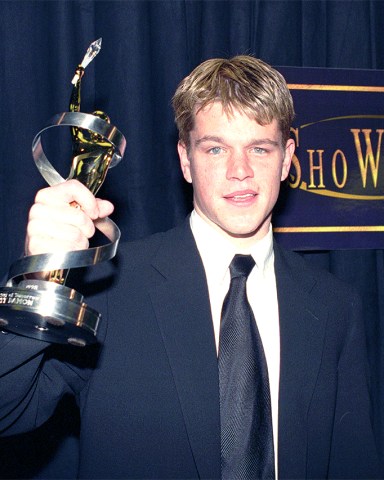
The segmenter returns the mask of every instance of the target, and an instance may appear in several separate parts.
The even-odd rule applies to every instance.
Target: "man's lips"
[[[257,196],[256,192],[252,190],[243,190],[241,191],[237,191],[224,195],[224,198],[228,200],[237,201],[239,202],[251,200]]]

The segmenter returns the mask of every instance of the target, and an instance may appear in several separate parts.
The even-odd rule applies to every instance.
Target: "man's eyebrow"
[[[195,145],[196,147],[200,145],[205,142],[213,142],[225,144],[225,140],[221,137],[208,135],[205,135],[195,141]],[[279,146],[281,142],[266,138],[256,138],[247,143],[249,144],[247,145],[264,145]]]
[[[205,142],[210,142],[208,141],[219,143],[225,143],[223,139],[222,138],[217,136],[206,135],[200,138],[195,141],[195,146],[199,146],[201,144]]]
[[[253,145],[266,145],[279,146],[280,144],[280,142],[267,138],[263,138],[261,139],[255,139],[248,144]]]

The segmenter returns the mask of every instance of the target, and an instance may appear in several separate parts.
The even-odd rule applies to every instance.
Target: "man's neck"
[[[219,235],[226,241],[232,245],[235,251],[239,252],[251,250],[255,245],[268,235],[272,227],[271,226],[270,220],[259,227],[259,229],[249,234],[239,234],[237,235],[230,233],[222,228],[218,225],[208,219],[202,214],[198,210],[194,209],[191,215],[199,217],[197,218]]]

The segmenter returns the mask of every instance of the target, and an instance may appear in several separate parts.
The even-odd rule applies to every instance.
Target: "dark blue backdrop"
[[[22,252],[24,232],[28,209],[38,188],[44,185],[32,161],[30,145],[35,134],[54,113],[66,111],[73,72],[91,41],[103,37],[103,50],[88,69],[84,78],[82,111],[91,111],[97,108],[105,110],[127,138],[128,144],[123,162],[110,172],[101,194],[116,203],[114,218],[121,227],[124,240],[140,237],[152,232],[166,229],[181,220],[191,208],[190,191],[181,180],[175,146],[177,136],[173,121],[170,100],[178,82],[196,65],[209,57],[251,53],[276,66],[291,66],[384,69],[384,5],[382,1],[256,1],[191,1],[187,0],[127,1],[4,1],[0,1],[0,51],[1,65],[0,139],[1,151],[0,176],[0,273],[4,275],[10,263]],[[379,445],[383,443],[382,415],[384,298],[381,294],[384,280],[383,250],[306,252],[309,261],[319,264],[357,286],[364,298],[368,344],[371,364],[375,426]],[[38,432],[1,444],[0,468],[2,477],[69,477],[75,472],[77,416],[70,404],[64,404],[55,419]],[[63,175],[70,169],[59,138],[50,150],[49,157]],[[55,461],[46,466],[46,458],[57,448],[59,453]],[[60,431],[69,432],[71,436],[62,441]]]

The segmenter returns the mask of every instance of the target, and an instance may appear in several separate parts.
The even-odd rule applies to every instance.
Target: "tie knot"
[[[236,254],[232,260],[229,269],[230,269],[231,279],[242,276],[247,278],[250,273],[255,265],[255,261],[251,255],[244,255]]]

